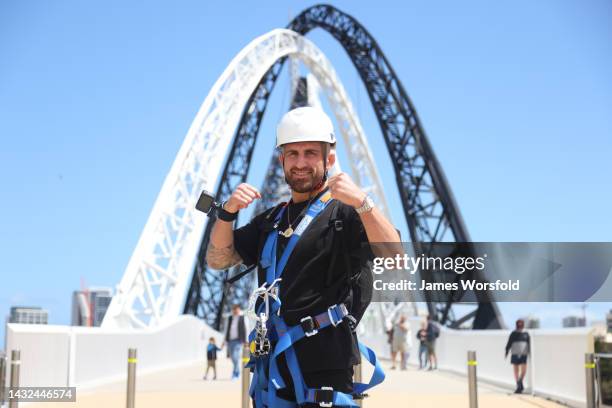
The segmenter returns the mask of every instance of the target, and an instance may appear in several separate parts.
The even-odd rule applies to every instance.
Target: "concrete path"
[[[231,370],[229,360],[223,359],[218,362],[219,379],[215,381],[206,381],[202,380],[204,365],[193,365],[151,374],[137,376],[136,387],[136,407],[153,408],[205,407],[240,408],[240,380],[229,380]],[[420,407],[468,407],[467,379],[462,376],[438,371],[424,372],[411,367],[406,371],[389,370],[388,364],[385,368],[388,377],[383,384],[376,388],[364,402],[364,408]],[[77,390],[77,404],[65,403],[49,403],[27,404],[28,407],[47,408],[65,408],[70,407],[89,408],[126,407],[126,385],[124,381],[109,384],[88,390]],[[527,395],[515,395],[506,390],[485,384],[478,384],[479,408],[550,408],[563,406],[553,402]]]

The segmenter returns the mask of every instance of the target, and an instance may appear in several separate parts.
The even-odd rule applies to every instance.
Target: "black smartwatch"
[[[218,207],[216,213],[218,218],[222,220],[227,222],[231,222],[237,219],[238,213],[238,211],[234,213],[229,212],[224,209],[225,202],[220,206]]]

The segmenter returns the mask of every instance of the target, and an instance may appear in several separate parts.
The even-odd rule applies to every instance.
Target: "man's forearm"
[[[371,211],[363,212],[360,216],[370,243],[382,243],[399,242],[400,238],[394,227],[378,208],[373,207]],[[350,178],[347,174],[341,172],[329,178],[327,184],[332,197],[354,208],[358,208],[363,205],[367,196]]]
[[[218,219],[217,219],[211,233],[210,240],[207,250],[206,256],[206,260],[209,266],[215,269],[224,269],[242,262],[242,260],[234,247],[233,232],[233,222],[228,222]]]
[[[375,256],[386,257],[392,257],[396,254],[403,254],[403,249],[400,243],[400,236],[395,228],[378,208],[375,207],[370,211],[360,214],[360,217],[367,235],[370,244],[374,243],[385,244],[381,245],[371,246]]]
[[[233,222],[229,222],[217,219],[212,230],[206,256],[208,264],[215,269],[224,269],[242,262],[241,258],[234,248],[233,229]],[[246,208],[256,199],[261,198],[261,194],[253,187],[245,183],[241,183],[223,205],[224,210],[230,213],[235,213],[242,209]]]
[[[364,226],[368,239],[369,243],[382,243],[399,242],[400,238],[395,228],[386,218],[378,208],[374,207],[371,211],[366,212],[360,215],[361,220]]]

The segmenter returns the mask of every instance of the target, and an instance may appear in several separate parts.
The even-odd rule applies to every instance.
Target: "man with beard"
[[[253,360],[264,365],[263,374],[257,365],[252,396],[256,407],[282,407],[354,406],[352,395],[364,392],[360,387],[353,388],[353,366],[360,362],[359,348],[354,330],[372,297],[371,250],[369,242],[399,242],[399,234],[366,193],[356,186],[347,174],[340,173],[328,178],[327,171],[336,162],[335,141],[332,122],[322,110],[311,107],[300,107],[285,114],[277,128],[277,145],[286,180],[291,189],[291,200],[264,211],[243,227],[233,230],[233,222],[239,210],[246,208],[261,196],[256,188],[245,183],[239,185],[222,207],[212,231],[206,260],[213,269],[224,269],[239,263],[247,265],[258,264],[258,286],[266,285],[270,293],[274,290],[280,301],[274,304],[268,316],[268,335],[272,343],[271,351],[260,354]],[[251,335],[251,353],[258,348]]]

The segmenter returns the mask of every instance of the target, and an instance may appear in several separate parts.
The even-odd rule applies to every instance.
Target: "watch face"
[[[374,203],[371,197],[370,196],[366,196],[366,198],[365,198],[362,206],[356,210],[359,214],[369,211],[374,207]]]
[[[366,204],[368,208],[367,208],[368,210],[374,207],[374,203],[371,197],[369,196],[367,196],[366,199]]]

